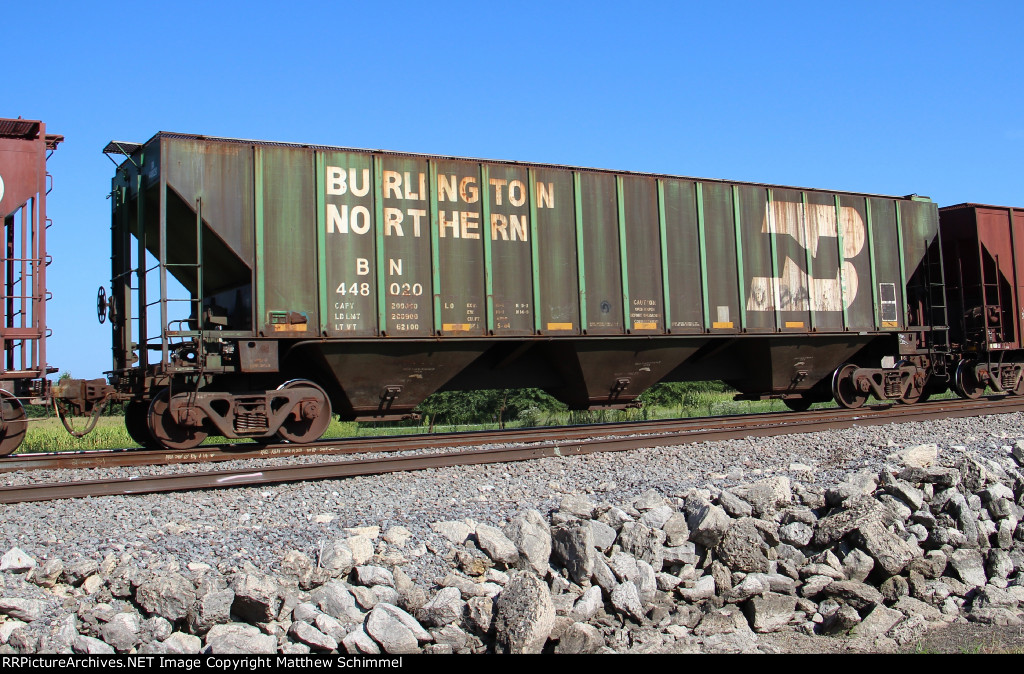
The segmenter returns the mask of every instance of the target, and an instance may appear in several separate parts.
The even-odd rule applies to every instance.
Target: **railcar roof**
[[[104,148],[104,153],[129,156],[141,148],[160,139],[170,139],[213,142],[218,143],[236,143],[274,147],[303,148],[307,149],[380,154],[384,155],[446,160],[455,160],[530,167],[553,168],[579,171],[658,178],[668,178],[691,181],[820,192],[890,199],[931,201],[929,197],[916,194],[894,195],[775,184],[769,183],[665,174],[557,164],[443,155],[315,144],[221,137],[160,131],[143,144],[113,140]]]

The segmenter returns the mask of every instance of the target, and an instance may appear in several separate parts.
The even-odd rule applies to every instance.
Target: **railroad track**
[[[127,450],[78,452],[62,457],[51,454],[19,455],[0,462],[3,471],[61,467],[70,468],[152,465],[252,458],[273,458],[306,455],[386,453],[390,456],[283,466],[273,466],[167,475],[138,475],[122,478],[0,487],[0,504],[96,496],[136,494],[236,486],[251,486],[306,480],[347,477],[455,466],[519,461],[548,457],[659,447],[741,437],[759,437],[849,427],[1024,411],[1024,397],[993,397],[975,401],[945,400],[910,406],[903,405],[736,416],[550,428],[519,429],[508,431],[356,438],[326,441],[310,445],[225,445],[186,451]],[[485,444],[502,444],[496,448],[449,451],[442,450]]]

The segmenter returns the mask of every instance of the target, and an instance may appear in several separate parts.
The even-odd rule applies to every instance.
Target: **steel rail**
[[[1024,398],[1013,396],[995,396],[982,400],[941,400],[911,406],[886,404],[856,409],[839,408],[798,412],[779,412],[678,419],[669,419],[491,431],[467,431],[439,434],[414,434],[374,437],[354,437],[322,440],[304,445],[248,443],[209,445],[186,450],[165,450],[127,449],[19,454],[0,459],[0,473],[27,470],[120,467],[225,461],[229,460],[423,450],[494,443],[523,443],[550,440],[562,442],[602,435],[689,433],[694,429],[741,428],[759,423],[784,426],[815,418],[840,420],[881,415],[890,418],[915,419],[923,412],[930,416],[950,414],[955,410],[975,411],[1009,407],[1008,411],[1024,411]]]
[[[762,437],[819,430],[991,414],[1010,413],[1024,410],[1024,399],[1015,399],[1013,403],[986,401],[980,405],[921,405],[887,409],[855,410],[862,414],[820,414],[789,423],[765,423],[767,415],[750,415],[746,420],[759,423],[741,426],[695,429],[684,435],[673,433],[620,437],[593,438],[571,441],[551,440],[528,446],[505,448],[404,455],[302,465],[263,467],[169,475],[141,476],[109,480],[97,480],[0,487],[0,503],[8,504],[59,499],[137,494],[227,487],[264,485],[306,480],[338,478],[458,466],[513,462],[540,458],[669,446],[743,437]]]

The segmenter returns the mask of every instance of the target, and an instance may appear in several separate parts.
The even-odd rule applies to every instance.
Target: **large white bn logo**
[[[2,202],[4,194],[4,184],[2,176],[0,176],[0,202]]]

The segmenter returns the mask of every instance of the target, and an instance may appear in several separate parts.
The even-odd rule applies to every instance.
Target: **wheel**
[[[973,400],[979,398],[985,391],[985,385],[979,382],[974,372],[974,365],[971,361],[961,360],[958,365],[954,377],[954,390],[962,397]]]
[[[152,435],[149,429],[148,423],[149,405],[141,401],[131,401],[125,405],[124,421],[127,433],[141,447],[147,449],[155,449],[160,446]]]
[[[808,410],[814,401],[801,395],[800,397],[794,397],[784,398],[783,402],[786,407],[792,411],[797,412],[802,412]]]
[[[903,396],[898,401],[903,404],[913,404],[926,401],[929,398],[927,377],[916,372],[912,377],[912,382]],[[896,364],[896,367],[901,367],[905,365],[913,365],[908,361],[902,361]]]
[[[854,409],[863,406],[867,400],[869,394],[856,388],[853,378],[853,373],[859,368],[855,364],[845,364],[838,367],[833,376],[832,389],[833,395],[837,403],[842,407]]]
[[[27,427],[26,412],[21,402],[12,394],[4,390],[0,390],[0,407],[2,411],[3,425],[0,431],[0,456],[6,456],[12,454],[21,444],[25,436]]]
[[[298,444],[310,443],[319,439],[327,429],[330,423],[332,414],[331,404],[325,390],[309,380],[293,380],[279,386],[277,390],[298,389],[314,400],[303,400],[291,411],[276,432],[276,437],[282,441]],[[295,415],[296,409],[300,418],[296,420]]]
[[[168,389],[162,389],[153,399],[149,407],[148,420],[148,428],[155,441],[161,446],[172,449],[191,449],[202,443],[207,438],[207,432],[199,425],[181,425],[176,421],[171,413],[169,404],[170,396]]]

